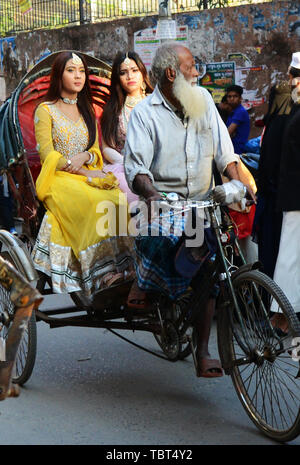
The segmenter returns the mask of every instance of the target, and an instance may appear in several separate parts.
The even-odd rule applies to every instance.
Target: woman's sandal
[[[124,281],[124,277],[123,273],[116,273],[110,272],[112,273],[106,273],[108,274],[104,276],[102,281],[103,285],[103,287],[107,288],[113,285],[115,285],[123,281]]]

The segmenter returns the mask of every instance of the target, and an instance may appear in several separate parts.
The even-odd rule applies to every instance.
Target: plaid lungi
[[[179,247],[186,223],[186,217],[171,214],[168,218],[158,219],[145,227],[143,232],[135,238],[136,266],[136,273],[139,287],[143,290],[148,291],[157,291],[165,293],[170,298],[174,300],[184,293],[185,293],[191,281],[191,278],[186,278],[179,274],[175,267],[175,257]]]

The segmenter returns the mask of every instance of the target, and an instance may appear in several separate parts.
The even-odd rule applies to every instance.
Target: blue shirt
[[[248,114],[244,107],[240,104],[237,108],[230,113],[226,122],[226,126],[229,127],[231,123],[237,124],[237,128],[234,137],[232,137],[232,141],[234,148],[235,154],[241,154],[244,152],[244,148],[249,136],[250,130],[250,119]]]

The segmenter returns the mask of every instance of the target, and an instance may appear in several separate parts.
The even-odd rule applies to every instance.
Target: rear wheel
[[[180,338],[176,327],[171,320],[164,320],[163,324],[163,328],[161,330],[161,334],[154,334],[156,340],[162,350],[166,356],[170,361],[174,361],[178,360],[181,351],[181,347]]]
[[[174,304],[174,318],[177,325],[179,325],[178,329],[180,334],[181,348],[178,359],[183,360],[192,354],[192,342],[194,346],[194,350],[196,350],[197,342],[196,334],[193,327],[191,326],[188,327],[182,335],[181,330],[185,322],[185,319],[181,317],[185,312],[188,305],[190,301],[190,295],[187,294]]]
[[[37,337],[35,313],[33,311],[24,331],[23,336],[19,345],[13,372],[13,383],[24,385],[31,375],[35,364],[37,344]],[[15,308],[10,298],[9,292],[0,284],[0,338],[6,339],[11,325],[13,321]],[[1,251],[1,256],[18,269],[8,251]]]
[[[300,398],[299,359],[296,347],[300,339],[300,325],[297,317],[285,295],[281,290],[269,277],[258,271],[251,271],[243,273],[233,280],[233,284],[240,312],[240,318],[236,310],[230,309],[231,328],[229,332],[229,352],[233,367],[231,372],[232,380],[240,400],[250,418],[262,432],[271,438],[281,442],[291,441],[300,434]],[[288,322],[288,328],[285,333],[273,327],[270,320],[274,312],[282,312]]]
[[[164,297],[160,298],[159,306],[165,329],[161,334],[154,334],[155,339],[160,347],[170,360],[183,360],[192,354],[192,347],[191,340],[196,348],[196,338],[195,333],[192,327],[188,327],[184,334],[181,334],[181,329],[184,324],[184,318],[181,317],[185,311],[190,299],[190,294],[186,294],[175,302],[170,303],[169,301],[165,301]],[[173,324],[170,326],[170,321]],[[169,348],[173,345],[172,349]],[[176,331],[176,337],[175,334],[175,329]]]

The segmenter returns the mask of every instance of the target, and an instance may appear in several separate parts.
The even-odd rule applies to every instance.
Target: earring
[[[141,85],[142,94],[145,95],[146,91],[146,84],[143,80],[143,83]]]

